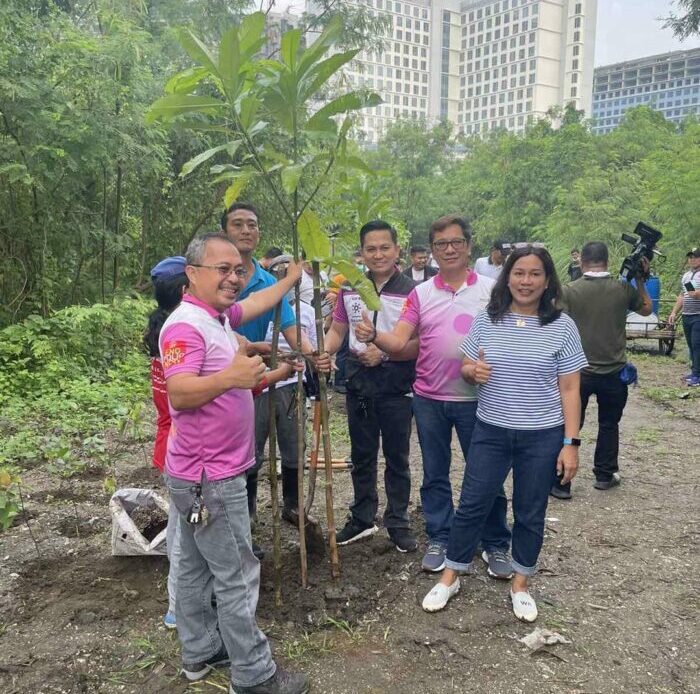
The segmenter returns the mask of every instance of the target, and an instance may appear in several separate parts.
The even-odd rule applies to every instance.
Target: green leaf
[[[257,114],[262,104],[259,98],[254,94],[250,94],[240,100],[238,110],[241,123],[244,129],[249,130],[253,125]]]
[[[240,51],[242,56],[247,59],[253,58],[259,51],[266,40],[266,36],[262,35],[265,28],[266,18],[264,12],[255,12],[245,17],[241,24],[239,33],[240,41]]]
[[[192,92],[197,85],[210,73],[205,67],[192,67],[178,73],[169,79],[165,86],[165,92],[168,94],[186,94]]]
[[[298,185],[304,169],[304,164],[295,164],[285,167],[281,172],[281,178],[283,187],[286,193],[290,195],[298,188]]]
[[[332,123],[332,130],[336,129],[335,123],[329,119],[335,115],[368,107],[374,107],[384,102],[379,95],[375,93],[363,94],[356,92],[350,92],[330,101],[315,113],[306,123],[304,127],[307,130],[317,130],[328,131],[329,127],[329,122]]]
[[[226,190],[224,196],[224,206],[227,210],[233,202],[235,202],[245,187],[250,181],[255,174],[253,171],[243,171]]]
[[[358,293],[368,309],[375,311],[381,310],[381,303],[373,284],[353,263],[344,259],[330,257],[323,261],[328,264],[344,276],[351,285]]]
[[[280,56],[282,61],[290,70],[294,71],[302,35],[301,30],[297,29],[292,29],[285,32],[281,40],[280,49]]]
[[[200,165],[218,153],[226,150],[232,158],[241,144],[241,140],[236,140],[207,150],[194,157],[184,164],[180,173],[181,178],[185,177]]]
[[[322,231],[319,220],[315,213],[307,208],[300,216],[297,223],[297,228],[300,242],[306,254],[307,260],[322,260],[330,255],[330,241],[326,234]]]
[[[341,15],[335,15],[330,20],[323,31],[317,39],[305,50],[300,58],[297,73],[301,75],[305,74],[328,50],[333,43],[340,38],[343,28]]]
[[[199,65],[207,69],[213,75],[220,76],[218,71],[216,62],[209,50],[189,29],[180,29],[177,33],[178,39],[181,45],[191,58]]]
[[[178,116],[195,112],[207,114],[218,114],[227,107],[224,103],[211,97],[195,96],[184,94],[172,94],[160,98],[153,103],[148,110],[145,117],[145,123],[151,124],[159,120],[168,121]]]
[[[316,94],[319,88],[343,66],[354,58],[358,54],[360,49],[353,50],[336,54],[321,62],[312,69],[309,75],[310,81],[304,90],[304,100]]]
[[[219,53],[218,70],[226,90],[228,98],[232,101],[236,99],[240,81],[241,62],[239,36],[239,25],[235,25],[224,33],[220,45]]]

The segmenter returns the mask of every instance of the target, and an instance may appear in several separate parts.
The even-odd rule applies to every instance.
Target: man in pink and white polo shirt
[[[224,234],[206,234],[192,241],[186,255],[189,289],[178,308],[167,318],[160,335],[160,350],[172,418],[165,467],[171,502],[177,510],[181,536],[181,554],[177,584],[176,623],[182,649],[183,670],[189,681],[203,678],[215,667],[230,664],[232,692],[284,692],[299,694],[308,691],[308,677],[283,672],[273,661],[268,641],[255,622],[259,586],[260,564],[253,554],[248,512],[245,471],[254,464],[254,409],[251,389],[262,383],[265,369],[261,356],[247,356],[247,342],[236,336],[232,329],[275,306],[301,277],[301,265],[291,264],[286,279],[235,304],[246,274],[239,252]],[[217,608],[210,606],[214,589],[217,597]]]
[[[470,270],[471,229],[465,219],[450,214],[437,220],[430,226],[429,239],[432,252],[439,265],[439,274],[417,286],[408,297],[399,321],[391,332],[377,332],[367,320],[355,330],[359,340],[372,342],[380,349],[390,354],[400,351],[414,335],[418,335],[419,351],[416,369],[413,409],[422,453],[424,474],[421,489],[421,497],[429,545],[421,563],[426,571],[437,572],[443,569],[448,537],[454,514],[450,475],[452,430],[456,430],[463,454],[466,458],[476,420],[477,389],[463,380],[460,372],[462,361],[460,346],[478,312],[486,307],[494,281]],[[510,533],[506,519],[507,500],[502,492],[490,513],[482,535],[482,544],[490,575],[497,578],[509,578],[512,573],[508,556]]]

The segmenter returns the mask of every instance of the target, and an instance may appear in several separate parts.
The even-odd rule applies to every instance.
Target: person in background
[[[572,282],[578,279],[583,275],[583,271],[581,267],[581,263],[579,250],[577,248],[573,248],[570,253],[570,262],[567,268],[567,273],[571,282]]]
[[[278,247],[273,246],[268,249],[260,260],[259,264],[264,270],[268,271],[270,267],[271,262],[276,258],[283,255],[283,250]]]
[[[185,272],[186,262],[184,256],[174,256],[163,259],[152,268],[150,274],[154,290],[157,307],[149,316],[147,331],[144,336],[144,344],[151,360],[151,375],[152,395],[157,414],[157,427],[152,460],[153,464],[160,472],[164,473],[167,444],[171,423],[163,366],[160,357],[158,342],[161,330],[167,318],[177,307],[181,301],[188,282]],[[180,552],[179,529],[175,505],[170,502],[166,538],[166,544],[169,562],[168,583],[168,610],[163,620],[164,625],[171,630],[176,628],[175,610],[177,577]]]
[[[682,314],[682,322],[691,360],[691,371],[684,379],[687,385],[691,387],[700,387],[700,246],[690,250],[687,254],[689,269],[683,276],[681,282],[682,288],[669,318],[669,323],[674,326],[679,310]]]
[[[486,311],[479,313],[461,347],[465,356],[460,373],[467,382],[478,385],[477,420],[471,440],[458,508],[451,528],[444,571],[439,583],[423,598],[423,609],[429,612],[441,611],[460,588],[459,574],[469,571],[484,522],[510,471],[513,475],[513,511],[511,604],[516,618],[531,623],[538,617],[537,604],[529,592],[529,578],[535,574],[543,539],[549,490],[557,473],[566,485],[577,472],[580,416],[579,371],[587,364],[574,321],[556,306],[562,292],[550,254],[535,244],[516,249],[508,256],[503,272],[494,286]]]
[[[356,250],[353,254],[353,262],[359,271],[363,272],[363,273],[367,271],[367,267],[363,261],[363,256],[361,250]]]
[[[502,270],[507,253],[508,244],[501,240],[495,240],[491,248],[489,255],[477,259],[474,266],[474,271],[478,274],[494,279],[498,278]]]
[[[595,490],[607,490],[620,484],[618,459],[619,445],[619,424],[628,398],[628,388],[624,368],[626,364],[626,323],[628,311],[634,311],[643,317],[652,313],[652,303],[645,286],[644,277],[648,269],[648,262],[643,258],[643,274],[636,278],[636,288],[613,277],[608,272],[608,248],[603,242],[590,242],[583,247],[581,259],[582,277],[564,287],[562,293],[562,306],[577,325],[588,363],[581,374],[580,385],[582,428],[589,399],[595,394],[598,406],[598,432],[594,457]],[[571,485],[555,481],[550,493],[558,499],[571,499]]]
[[[422,455],[423,479],[420,492],[429,544],[422,561],[424,571],[437,572],[444,568],[446,548],[454,513],[453,497],[450,477],[453,429],[457,435],[465,460],[476,421],[477,397],[475,386],[465,383],[460,374],[462,358],[459,348],[475,316],[487,305],[494,281],[469,270],[471,230],[465,219],[451,214],[437,220],[430,227],[429,241],[441,267],[438,275],[415,287],[408,297],[397,323],[391,331],[383,331],[366,321],[359,322],[355,331],[359,341],[369,342],[389,354],[401,353],[416,334],[418,339],[418,357],[414,387],[413,409]],[[481,535],[483,551],[482,557],[487,563],[489,576],[506,580],[513,575],[509,559],[510,533],[506,517],[508,502],[502,489],[494,502]]]
[[[403,271],[405,275],[411,279],[417,284],[419,284],[436,275],[437,269],[428,265],[428,249],[424,246],[412,246],[410,252],[411,264]]]
[[[253,553],[246,490],[246,470],[254,464],[254,408],[251,390],[264,382],[265,366],[260,356],[248,356],[249,343],[232,330],[238,325],[267,312],[279,302],[301,276],[301,265],[291,263],[285,278],[237,303],[247,273],[241,257],[229,238],[217,232],[197,237],[188,245],[186,272],[189,283],[187,295],[162,326],[159,343],[172,421],[166,456],[166,481],[179,519],[181,552],[177,586],[176,617],[182,652],[183,672],[189,681],[202,680],[215,668],[230,664],[231,692],[238,694],[305,694],[309,688],[308,676],[288,673],[274,663],[267,638],[258,627],[255,616],[259,594],[260,564]],[[211,605],[214,590],[216,594],[216,608]]]

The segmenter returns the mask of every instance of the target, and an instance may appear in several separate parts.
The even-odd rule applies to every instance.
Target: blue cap
[[[185,257],[181,256],[175,256],[171,257],[168,257],[160,261],[151,269],[150,274],[152,281],[156,281],[168,279],[175,276],[180,275],[185,273],[186,261]]]

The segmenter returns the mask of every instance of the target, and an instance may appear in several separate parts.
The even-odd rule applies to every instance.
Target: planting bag
[[[135,488],[126,488],[115,491],[109,503],[112,520],[112,530],[111,551],[113,556],[151,556],[166,555],[166,526],[169,507],[168,502],[155,491]],[[148,520],[149,515],[153,515],[153,521],[145,530],[135,523],[134,517]],[[156,534],[150,541],[146,535],[150,536]],[[163,516],[167,519],[163,523]]]

